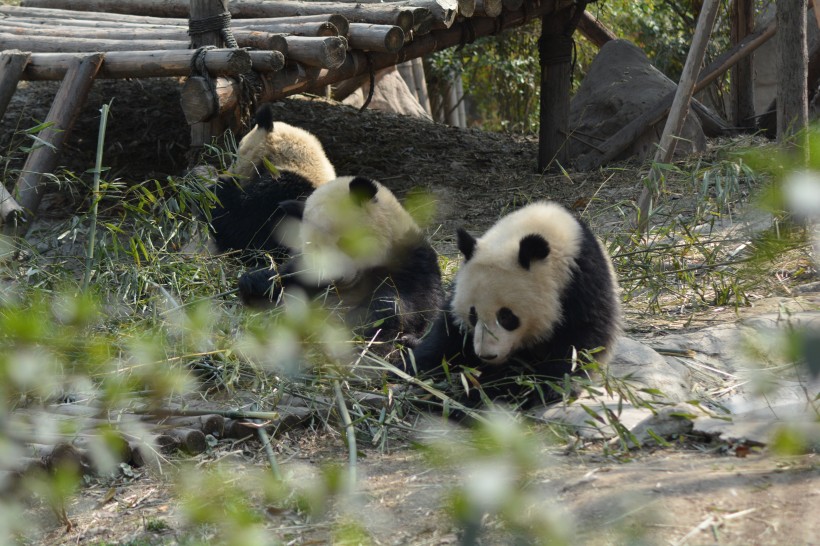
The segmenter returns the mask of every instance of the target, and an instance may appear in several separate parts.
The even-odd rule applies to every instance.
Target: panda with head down
[[[418,372],[439,375],[446,359],[451,369],[465,368],[478,371],[472,375],[489,400],[505,401],[523,408],[557,399],[558,395],[544,381],[561,381],[565,374],[576,374],[573,357],[586,350],[605,349],[594,355],[597,361],[605,363],[619,330],[620,306],[614,270],[605,250],[586,225],[556,203],[537,202],[511,213],[500,220],[478,240],[460,228],[457,234],[457,246],[465,259],[455,278],[449,306],[442,312],[418,346],[413,349],[412,359]],[[470,388],[463,402],[473,407],[482,400],[477,388]]]
[[[305,201],[281,202],[282,208],[298,221],[296,248],[298,253],[277,271],[266,267],[245,273],[239,280],[240,297],[249,305],[271,304],[294,291],[311,297],[324,293],[346,309],[345,322],[364,338],[388,344],[398,342],[406,346],[414,346],[444,303],[437,255],[414,219],[388,188],[376,181],[363,177],[341,177],[316,188]]]
[[[279,205],[284,201],[306,198],[315,189],[336,178],[335,169],[327,157],[319,140],[308,131],[278,121],[274,123],[272,106],[266,104],[256,113],[253,128],[239,143],[236,160],[227,175],[220,177],[212,189],[218,201],[211,213],[211,242],[217,253],[239,251],[246,265],[259,266],[268,261],[266,254],[278,262],[285,260],[289,253],[277,230],[286,215]],[[268,165],[275,167],[275,172],[271,172]]]

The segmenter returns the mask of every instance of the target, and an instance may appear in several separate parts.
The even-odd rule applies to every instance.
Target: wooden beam
[[[579,21],[578,30],[585,37],[599,49],[607,42],[617,39],[617,36],[594,16],[585,10]]]
[[[180,77],[190,75],[192,58],[197,54],[194,50],[134,51],[112,52],[106,53],[104,61],[98,73],[97,78],[119,79],[137,77]],[[243,74],[251,70],[254,56],[270,52],[252,52],[242,49],[215,49],[204,51],[204,65],[211,76]],[[84,54],[76,53],[33,53],[22,75],[24,80],[61,80],[77,58],[81,58]],[[284,57],[279,53],[274,65],[281,69],[284,64]],[[260,58],[260,66],[264,66],[264,61]]]
[[[76,59],[69,68],[55,97],[46,120],[51,126],[40,132],[38,138],[48,144],[34,148],[28,156],[14,190],[15,198],[24,211],[24,216],[20,217],[4,226],[7,233],[22,235],[27,231],[29,224],[28,220],[35,214],[45,190],[46,180],[45,174],[50,173],[56,168],[64,142],[70,133],[90,90],[96,75],[103,61],[103,54],[95,53]]]
[[[660,175],[655,165],[662,163],[669,163],[673,157],[676,141],[682,131],[689,108],[689,104],[693,94],[717,13],[721,0],[705,0],[696,27],[692,42],[666,123],[655,155],[653,167],[650,172],[650,179],[649,184],[644,185],[638,204],[639,213],[637,222],[639,229],[645,229],[648,224],[649,216],[652,206],[652,201],[657,198]]]
[[[362,23],[351,23],[348,39],[349,44],[352,49],[357,49],[367,51],[374,51],[395,53],[403,47],[405,39],[405,35],[401,28],[396,26],[382,25],[374,25]]]

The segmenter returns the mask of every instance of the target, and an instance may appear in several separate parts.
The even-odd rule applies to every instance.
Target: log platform
[[[536,19],[564,22],[585,5],[574,0],[401,0],[378,2],[371,0],[302,1],[265,0],[22,0],[20,6],[0,5],[0,119],[21,80],[57,80],[63,82],[45,121],[52,125],[40,136],[45,143],[31,152],[14,189],[0,186],[0,224],[7,235],[23,236],[37,210],[48,174],[56,168],[62,147],[96,78],[187,77],[180,90],[182,109],[191,128],[192,155],[228,127],[238,131],[240,122],[249,118],[250,103],[272,101],[302,92],[321,92],[326,86],[355,78],[478,38],[519,26]],[[541,132],[544,146],[560,146],[567,128],[549,126]],[[569,91],[563,81],[551,86],[554,96],[567,95],[556,108],[566,108]],[[566,119],[566,113],[549,112],[554,107],[546,106],[551,120]],[[568,67],[549,66],[557,74],[568,69],[570,60],[558,59]],[[548,149],[541,155],[553,158],[558,150]]]

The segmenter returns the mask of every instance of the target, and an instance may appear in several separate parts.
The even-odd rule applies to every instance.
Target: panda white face
[[[419,229],[408,213],[388,189],[374,181],[361,177],[342,177],[323,185],[311,194],[305,203],[300,229],[300,244],[306,269],[312,278],[321,283],[354,283],[362,271],[384,265],[389,259],[394,246],[410,232],[415,232]]]
[[[509,360],[516,352],[549,338],[563,317],[561,296],[572,277],[580,244],[581,231],[578,222],[563,208],[552,203],[541,202],[527,206],[504,217],[478,241],[462,229],[458,233],[458,247],[466,259],[456,277],[452,305],[456,320],[463,330],[471,332],[475,354],[487,364],[501,364]]]

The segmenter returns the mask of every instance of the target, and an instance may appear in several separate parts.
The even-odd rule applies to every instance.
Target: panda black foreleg
[[[442,372],[442,362],[446,360],[454,364],[469,364],[475,357],[472,351],[472,342],[468,334],[464,334],[455,322],[452,314],[447,311],[441,311],[429,330],[412,350],[416,368],[419,374],[428,373],[435,375]],[[406,359],[409,365],[409,354]]]
[[[281,287],[277,280],[277,275],[274,269],[266,267],[258,269],[247,271],[241,275],[238,284],[239,295],[243,303],[251,307],[267,307],[275,303],[281,291]]]

